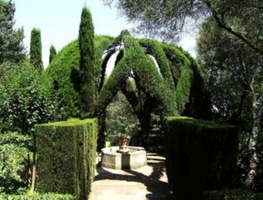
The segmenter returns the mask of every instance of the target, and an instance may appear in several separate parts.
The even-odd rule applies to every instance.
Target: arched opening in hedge
[[[151,124],[152,114],[159,116],[161,121],[165,116],[172,115],[185,115],[197,118],[204,118],[209,116],[205,113],[209,112],[208,100],[199,66],[197,63],[188,53],[177,47],[154,40],[146,39],[137,39],[125,34],[122,34],[116,38],[105,36],[95,36],[95,59],[96,67],[95,76],[97,90],[96,107],[96,116],[99,120],[99,132],[98,149],[104,146],[105,142],[104,130],[105,126],[105,110],[119,91],[122,92],[131,106],[140,123],[141,128],[139,142],[143,144],[142,138],[147,138],[151,129]],[[59,107],[64,118],[75,117],[79,117],[80,109],[78,106],[79,98],[77,88],[78,88],[79,58],[79,49],[77,41],[74,41],[59,52],[46,71],[60,88],[57,88],[58,98],[61,98]],[[118,51],[114,67],[111,74],[106,78],[105,74],[107,65],[111,57]],[[159,69],[157,69],[156,64],[158,65]]]

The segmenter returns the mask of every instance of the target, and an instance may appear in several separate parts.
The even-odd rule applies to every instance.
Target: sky
[[[72,41],[78,38],[78,33],[82,8],[85,6],[90,9],[92,16],[96,35],[103,35],[118,36],[122,29],[130,29],[134,26],[128,23],[126,19],[118,14],[118,12],[114,6],[111,7],[103,5],[103,0],[13,0],[16,8],[15,17],[16,22],[15,27],[18,28],[23,27],[25,36],[24,43],[29,54],[30,38],[31,32],[33,28],[37,28],[41,30],[42,52],[42,57],[45,68],[48,65],[49,49],[52,44],[56,47],[57,52]],[[187,50],[194,56],[195,54],[194,47],[195,49],[195,39],[192,37],[185,36],[180,44],[183,48]]]

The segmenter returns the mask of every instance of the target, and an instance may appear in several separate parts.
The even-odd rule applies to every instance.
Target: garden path
[[[102,168],[100,167],[99,156],[96,168],[95,180],[92,184],[90,196],[89,200],[150,200],[173,200],[168,183],[165,166],[165,158],[160,155],[152,153],[147,153],[147,157],[148,165],[137,169],[127,170],[119,170]]]

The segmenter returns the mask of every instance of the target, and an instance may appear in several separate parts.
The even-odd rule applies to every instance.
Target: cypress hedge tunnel
[[[90,12],[85,7],[82,12],[78,39],[65,46],[52,60],[50,64],[44,72],[53,81],[54,89],[58,102],[57,111],[60,122],[37,125],[34,139],[37,152],[37,166],[36,187],[39,192],[68,193],[80,200],[88,200],[91,186],[94,176],[96,151],[104,147],[105,141],[104,128],[105,130],[106,109],[118,92],[122,92],[131,106],[134,113],[137,117],[141,129],[135,145],[147,145],[145,141],[150,136],[152,115],[158,116],[162,125],[162,133],[166,142],[167,174],[175,195],[181,200],[185,199],[185,193],[193,191],[197,200],[202,189],[215,189],[231,185],[231,178],[235,168],[238,136],[238,131],[235,127],[216,124],[206,120],[210,119],[210,107],[209,94],[206,90],[200,65],[197,61],[181,48],[155,40],[134,38],[125,30],[116,38],[102,35],[95,36]],[[106,76],[107,68],[113,56],[116,56],[112,72]],[[202,164],[206,161],[208,166]],[[189,116],[184,118],[179,116]],[[230,152],[225,150],[230,148]],[[216,173],[214,169],[219,169]]]
[[[133,38],[124,31],[116,38],[105,36],[94,36],[95,60],[95,84],[96,88],[95,95],[95,113],[93,117],[98,117],[99,125],[98,150],[104,145],[104,132],[105,112],[107,107],[119,91],[123,93],[133,109],[134,114],[137,116],[141,129],[140,133],[142,137],[149,135],[150,129],[151,114],[154,113],[164,119],[164,116],[174,116],[185,115],[191,117],[202,119],[206,119],[210,116],[209,95],[205,88],[201,70],[199,65],[189,54],[178,47],[149,39],[139,39]],[[59,52],[45,71],[52,78],[59,101],[59,113],[61,113],[61,119],[65,120],[71,117],[81,117],[80,77],[79,61],[80,57],[78,41],[76,40],[65,47]],[[110,59],[115,53],[117,56],[113,70],[110,75],[106,77],[106,68]]]
[[[208,120],[210,116],[210,108],[209,95],[205,87],[201,69],[196,60],[192,58],[189,54],[179,47],[149,39],[139,39],[131,37],[125,30],[116,38],[105,36],[94,36],[94,50],[95,67],[94,71],[95,99],[93,117],[97,117],[98,127],[98,133],[97,150],[99,151],[105,145],[105,137],[104,133],[106,112],[107,107],[119,91],[123,93],[132,107],[134,113],[137,117],[141,127],[140,136],[142,139],[149,135],[150,129],[151,114],[153,113],[160,116],[161,121],[165,122],[165,117],[170,116],[176,116],[178,117],[182,115],[195,118],[202,120]],[[65,120],[71,117],[82,117],[80,84],[81,74],[79,65],[80,53],[78,39],[64,47],[56,56],[45,71],[50,76],[53,81],[59,102],[59,113],[61,113],[61,119]],[[166,146],[167,155],[173,159],[170,153],[175,151],[180,152],[180,148],[176,150],[172,148],[171,142],[177,140],[186,129],[171,130],[171,128],[178,129],[172,124],[164,123],[165,128],[163,129],[166,134],[173,132],[174,136],[169,138],[169,142]],[[117,54],[113,70],[110,75],[106,77],[106,69],[110,59],[115,54]],[[219,140],[215,140],[214,137],[208,138],[206,142],[218,143],[218,147],[226,141],[220,137],[220,133],[216,133]],[[172,167],[169,166],[168,177],[172,185],[177,185],[172,181],[176,180],[177,174],[172,173]],[[236,147],[237,136],[236,131],[233,131],[232,145]],[[216,155],[222,153],[222,149],[214,149]],[[169,164],[176,165],[176,162],[168,160]],[[235,158],[235,147],[233,151],[231,158]],[[220,184],[216,185],[214,188],[223,186],[219,180]],[[203,130],[198,128],[198,124],[195,124],[197,130]],[[226,154],[224,154],[220,161],[225,158]],[[176,169],[181,170],[178,166]],[[223,133],[221,137],[225,137]],[[143,141],[139,144],[143,145]],[[191,162],[187,160],[184,162]]]

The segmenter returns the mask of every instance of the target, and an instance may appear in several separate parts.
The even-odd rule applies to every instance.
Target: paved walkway
[[[148,165],[137,169],[129,170],[118,170],[102,168],[100,167],[100,163],[97,164],[95,178],[94,182],[92,184],[90,196],[89,200],[154,200],[173,200],[168,183],[166,174],[165,169],[165,158],[157,154],[149,153],[147,155]]]

